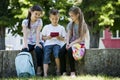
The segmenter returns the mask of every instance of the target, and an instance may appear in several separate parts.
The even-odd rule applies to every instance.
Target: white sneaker
[[[42,71],[40,67],[38,67],[37,70],[37,75],[42,75]]]
[[[56,75],[59,76],[60,76],[60,72],[56,72]]]
[[[75,78],[76,77],[75,72],[71,72],[71,75],[69,75],[73,78]]]
[[[44,77],[47,77],[47,74],[44,74]]]
[[[62,76],[66,76],[68,74],[65,72],[63,72]]]

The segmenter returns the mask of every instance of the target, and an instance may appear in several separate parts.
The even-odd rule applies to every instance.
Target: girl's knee
[[[36,46],[35,51],[37,54],[43,53],[43,50],[38,46]]]
[[[37,47],[36,45],[35,50],[43,50],[38,46]]]
[[[20,51],[23,52],[29,52],[28,48],[24,48]]]

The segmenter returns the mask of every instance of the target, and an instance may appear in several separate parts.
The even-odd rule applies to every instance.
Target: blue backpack
[[[17,76],[20,77],[26,77],[35,76],[35,73],[34,66],[31,54],[28,52],[21,52],[16,56],[15,61],[15,65],[17,73]]]

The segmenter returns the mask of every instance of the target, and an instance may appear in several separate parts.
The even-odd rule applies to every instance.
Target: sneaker
[[[37,69],[37,75],[40,76],[42,75],[42,71],[39,66]]]
[[[62,76],[66,76],[68,74],[65,72],[63,72]]]
[[[76,77],[75,72],[71,72],[71,75],[69,75],[73,78],[75,78]]]
[[[47,74],[44,74],[44,77],[48,77]]]
[[[42,70],[41,72],[37,72],[38,77],[39,76],[42,76]]]
[[[59,76],[61,75],[60,72],[56,72],[56,75]]]

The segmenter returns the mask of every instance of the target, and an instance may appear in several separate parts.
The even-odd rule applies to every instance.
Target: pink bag
[[[85,53],[85,48],[84,44],[81,44],[77,43],[72,46],[72,51],[73,57],[77,62],[77,60],[81,60],[83,57]]]

